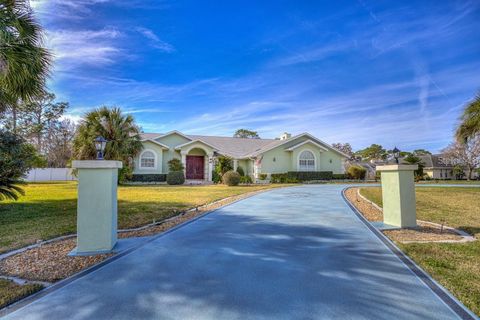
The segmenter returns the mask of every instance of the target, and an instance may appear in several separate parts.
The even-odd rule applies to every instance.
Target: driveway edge
[[[356,216],[372,233],[376,235],[379,239],[409,270],[416,276],[443,302],[457,315],[464,320],[474,320],[479,319],[476,315],[465,306],[447,290],[435,280],[401,250],[387,237],[370,223],[358,210],[358,209],[349,202],[345,195],[345,191],[352,187],[347,187],[341,190],[341,195],[346,204],[349,206]]]

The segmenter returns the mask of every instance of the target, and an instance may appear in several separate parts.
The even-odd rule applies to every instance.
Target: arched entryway
[[[205,180],[206,168],[206,153],[203,149],[195,148],[190,150],[186,156],[186,162],[185,169],[186,179],[191,180]]]

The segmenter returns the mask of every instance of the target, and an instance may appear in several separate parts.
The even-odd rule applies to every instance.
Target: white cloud
[[[99,66],[109,65],[114,63],[122,56],[128,56],[126,52],[117,44],[117,40],[123,35],[115,29],[104,29],[102,30],[57,30],[48,32],[47,37],[47,46],[51,48],[55,57],[58,71],[70,70],[82,65]]]
[[[150,45],[155,48],[165,52],[170,53],[175,51],[175,48],[170,44],[166,42],[161,40],[153,31],[147,28],[142,27],[138,27],[134,29],[141,34],[150,41]]]

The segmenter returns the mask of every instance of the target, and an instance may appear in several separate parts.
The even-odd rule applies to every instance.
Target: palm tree
[[[465,141],[473,137],[477,134],[480,134],[480,94],[477,94],[474,100],[467,105],[461,117],[461,123],[458,128],[456,132],[456,136],[459,141]]]
[[[142,145],[140,141],[140,132],[139,128],[135,123],[134,118],[130,115],[123,115],[120,108],[109,108],[104,106],[86,114],[78,127],[73,142],[73,155],[74,159],[96,159],[96,152],[94,144],[94,139],[99,136],[104,137],[108,142],[105,151],[104,158],[107,160],[118,160],[123,162],[124,168],[121,172],[120,180],[130,174],[132,169],[132,158],[142,149]]]
[[[14,108],[19,99],[28,100],[35,96],[43,93],[45,84],[46,77],[48,76],[51,64],[51,54],[42,45],[43,30],[36,20],[33,13],[28,0],[2,0],[0,4],[0,112],[2,112],[7,108]]]

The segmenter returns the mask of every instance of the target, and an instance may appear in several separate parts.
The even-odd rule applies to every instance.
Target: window
[[[156,158],[154,152],[152,151],[145,151],[141,154],[140,159],[140,168],[155,168],[155,162]]]
[[[298,162],[299,167],[299,171],[315,171],[315,159],[314,154],[310,151],[306,150],[302,152],[301,152],[299,156],[299,164]]]

